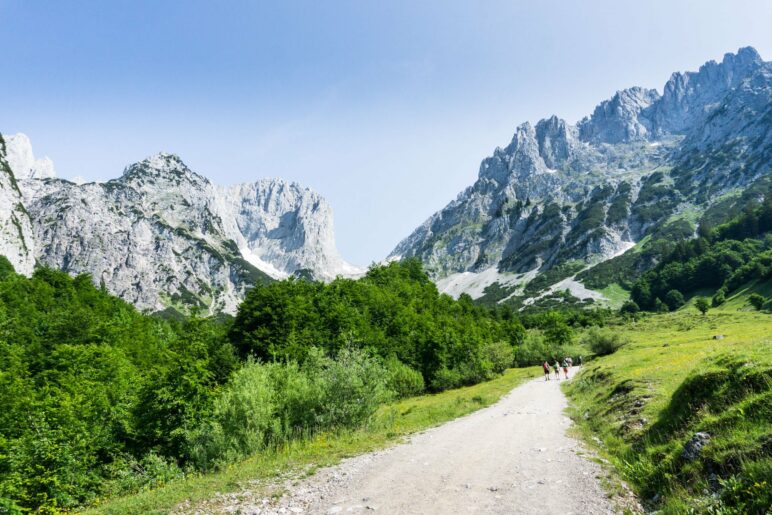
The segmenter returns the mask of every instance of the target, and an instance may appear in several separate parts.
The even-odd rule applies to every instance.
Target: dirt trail
[[[565,434],[571,421],[562,413],[568,402],[559,387],[564,381],[545,381],[541,377],[516,388],[494,405],[414,436],[406,443],[384,450],[348,459],[336,466],[320,470],[316,474],[297,483],[287,482],[287,491],[278,501],[235,496],[215,509],[220,512],[261,513],[306,513],[325,514],[348,513],[428,514],[483,513],[595,514],[614,513],[614,508],[599,484],[602,468],[582,456],[583,449],[577,441]]]

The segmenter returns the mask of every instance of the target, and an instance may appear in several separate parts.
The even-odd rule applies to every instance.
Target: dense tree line
[[[439,293],[416,260],[374,267],[359,281],[339,279],[327,285],[294,279],[254,287],[234,319],[166,319],[145,314],[94,286],[89,275],[72,276],[42,267],[30,279],[16,274],[7,259],[0,257],[0,512],[24,510],[67,511],[103,498],[149,488],[189,474],[222,466],[276,444],[321,430],[362,425],[385,400],[477,382],[491,377],[514,364],[535,364],[548,357],[562,356],[574,341],[574,326],[596,323],[603,315],[538,314],[524,317],[528,332],[511,308],[476,306],[467,295],[455,300]]]
[[[37,270],[31,279],[16,275],[6,259],[0,256],[0,510],[13,511],[12,507],[56,509],[76,507],[116,487],[136,470],[154,469],[156,477],[180,473],[176,461],[158,457],[184,455],[185,428],[199,419],[216,387],[225,383],[239,361],[225,337],[225,327],[195,319],[180,323],[167,322],[138,313],[133,307],[94,287],[89,276],[70,278],[67,274],[43,268]]]
[[[292,280],[278,282],[252,290],[240,308],[230,333],[233,342],[242,357],[252,356],[264,360],[303,361],[309,349],[318,345],[330,354],[344,348],[360,348],[385,359],[393,357],[420,373],[430,389],[435,390],[479,382],[512,362],[511,352],[524,341],[525,329],[511,310],[493,310],[475,305],[469,296],[463,295],[457,300],[439,293],[416,259],[374,267],[360,280],[338,279],[329,284]]]
[[[681,242],[653,269],[643,274],[633,286],[631,296],[634,303],[642,309],[655,311],[676,309],[685,303],[685,297],[701,289],[716,290],[713,300],[714,305],[721,304],[727,293],[752,280],[766,281],[772,277],[772,198],[768,198],[761,206],[748,209],[728,223],[715,228],[701,227],[697,239]]]

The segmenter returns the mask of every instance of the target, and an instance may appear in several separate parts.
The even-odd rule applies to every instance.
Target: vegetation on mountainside
[[[674,314],[649,315],[613,329],[629,342],[612,355],[589,364],[579,377],[565,387],[571,401],[572,416],[588,440],[597,439],[600,451],[638,492],[645,504],[668,513],[764,513],[772,503],[772,343],[772,316],[753,312],[712,312],[700,317],[689,307]]]
[[[600,290],[613,284],[617,284],[630,291],[640,275],[652,268],[674,251],[679,244],[692,239],[696,231],[700,237],[709,237],[715,227],[743,217],[744,213],[752,212],[764,204],[763,198],[772,198],[772,179],[763,175],[741,193],[727,194],[709,207],[698,217],[696,212],[690,211],[674,215],[665,222],[653,225],[646,230],[645,236],[635,247],[624,254],[598,264],[578,274],[577,279],[587,287],[596,290]],[[650,185],[644,184],[642,191],[644,199],[639,202],[645,204],[645,199],[655,202],[654,211],[658,213],[661,207],[656,203],[657,195],[663,193]]]
[[[642,275],[632,288],[631,299],[642,309],[653,311],[662,309],[663,303],[671,312],[685,303],[684,297],[705,289],[716,291],[713,300],[713,305],[720,305],[726,294],[751,281],[765,281],[772,278],[772,226],[772,196],[757,208],[750,208],[728,223],[711,230],[703,230],[701,236],[696,239],[679,243],[656,267]]]

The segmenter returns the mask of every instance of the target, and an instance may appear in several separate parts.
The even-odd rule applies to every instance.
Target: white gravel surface
[[[180,510],[189,513],[288,514],[293,513],[333,514],[342,513],[431,514],[481,513],[502,514],[605,514],[617,511],[601,487],[600,479],[604,474],[600,466],[583,456],[588,451],[565,433],[572,421],[563,414],[568,402],[559,387],[564,381],[545,381],[541,378],[520,385],[494,405],[411,437],[409,441],[385,450],[354,457],[301,480],[287,480],[284,485],[285,493],[279,498],[269,498],[247,491],[224,495],[203,505]]]

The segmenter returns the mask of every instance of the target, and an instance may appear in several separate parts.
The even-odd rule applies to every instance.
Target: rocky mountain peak
[[[730,53],[725,54],[720,64],[713,60],[704,63],[697,72],[675,72],[664,86],[662,99],[646,114],[656,128],[657,134],[675,133],[682,134],[705,117],[728,92],[765,65],[757,51],[751,47],[743,47],[736,54]]]
[[[591,116],[582,120],[578,125],[580,138],[584,141],[595,143],[609,143],[613,144],[630,141],[645,139],[651,130],[651,124],[640,114],[658,100],[660,96],[656,90],[638,87],[633,87],[618,92],[610,99],[602,102],[597,106]]]
[[[572,128],[563,120],[554,115],[549,118],[541,120],[536,124],[536,137],[540,154],[546,165],[551,169],[555,169],[559,167],[568,159],[573,141],[574,137]]]
[[[119,181],[130,183],[138,182],[155,184],[160,183],[173,184],[178,186],[184,183],[200,186],[210,184],[208,179],[192,171],[182,160],[178,155],[164,152],[160,152],[126,167]]]
[[[49,157],[35,158],[33,153],[30,139],[23,133],[4,136],[6,149],[6,155],[5,157],[17,180],[54,178],[56,175],[53,162]]]
[[[751,46],[741,47],[735,54],[730,53],[726,53],[723,58],[722,63],[725,68],[728,67],[734,69],[746,70],[749,68],[756,68],[764,64],[764,62],[757,50]]]

